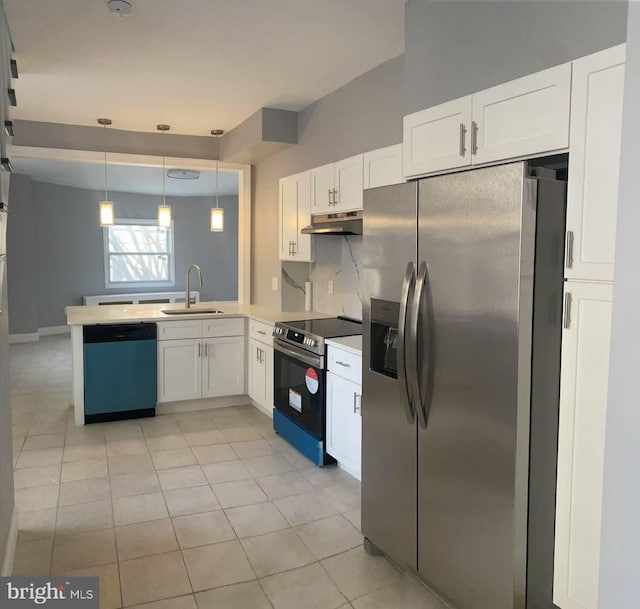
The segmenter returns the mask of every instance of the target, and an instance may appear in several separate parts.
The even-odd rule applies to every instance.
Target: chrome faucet
[[[200,287],[203,287],[203,282],[201,269],[199,265],[195,264],[191,264],[187,270],[186,285],[186,291],[185,304],[186,308],[191,308],[190,283],[190,273],[192,269],[196,270],[198,274]]]

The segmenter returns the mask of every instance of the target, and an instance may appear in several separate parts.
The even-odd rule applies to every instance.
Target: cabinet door
[[[300,231],[311,223],[311,173],[307,171],[296,176],[297,203],[296,212],[297,216],[295,237],[294,238],[293,253],[290,259],[297,261],[309,262],[313,260],[312,240],[312,236],[303,234]]]
[[[478,164],[563,149],[569,147],[569,127],[571,84],[571,63],[562,65],[493,87],[473,95],[473,112],[475,147],[472,143],[472,163]]]
[[[371,151],[364,154],[364,179],[364,189],[388,185],[398,184],[402,182],[402,144],[395,145]]]
[[[248,393],[249,397],[260,404],[264,405],[266,401],[266,370],[264,352],[264,345],[254,339],[250,339],[249,344],[248,371]]]
[[[311,184],[311,214],[319,214],[330,213],[333,211],[334,191],[335,186],[334,177],[334,164],[332,163],[311,170],[310,174]]]
[[[333,210],[338,212],[354,210],[358,210],[363,208],[363,155],[359,154],[335,163],[334,172],[335,188]]]
[[[204,351],[203,356],[202,397],[212,397],[239,395],[245,393],[245,373],[244,346],[245,340],[243,336],[226,337],[207,339],[203,341]]]
[[[570,312],[563,331],[558,456],[554,589],[554,603],[562,609],[598,609],[598,582],[600,559],[601,510],[607,398],[612,297],[612,285],[568,281],[564,290],[571,299]]]
[[[296,241],[298,228],[297,191],[297,176],[290,176],[279,180],[280,195],[279,222],[279,234],[280,240],[279,255],[281,260],[290,260],[293,254],[293,245]]]
[[[202,347],[200,339],[158,341],[158,402],[165,402],[196,399],[202,397],[201,390],[201,380],[202,368],[201,363]]]
[[[326,438],[327,452],[335,458],[342,467],[357,478],[361,479],[361,438],[362,434],[361,423],[361,386],[329,372],[326,374],[327,393]]]
[[[403,152],[404,177],[408,178],[446,169],[465,166],[471,164],[470,137],[469,131],[471,124],[472,98],[467,96],[404,117]]]
[[[570,158],[568,180],[566,277],[573,279],[596,280],[613,280],[623,104],[625,61],[625,45],[621,45],[580,59],[573,63],[573,75],[571,113]]]

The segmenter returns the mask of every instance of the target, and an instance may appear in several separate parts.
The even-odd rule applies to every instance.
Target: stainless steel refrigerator
[[[552,605],[553,549],[565,210],[565,182],[537,177],[526,161],[429,178],[365,191],[363,238],[364,343],[363,402],[362,528],[369,551],[380,551],[402,567],[416,572],[445,601],[458,609],[549,609]]]

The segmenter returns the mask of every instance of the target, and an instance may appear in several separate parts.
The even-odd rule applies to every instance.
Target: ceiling
[[[3,0],[15,43],[20,76],[15,82],[18,104],[13,117],[20,119],[95,126],[97,117],[110,116],[116,129],[154,132],[156,123],[170,123],[172,133],[208,135],[211,128],[231,129],[263,106],[298,110],[404,50],[404,0],[162,0],[135,0],[135,11],[126,17],[111,16],[104,0]]]
[[[12,164],[15,172],[31,176],[35,180],[56,184],[95,190],[104,190],[104,164],[64,160],[18,157],[12,157]],[[108,168],[108,187],[110,192],[123,192],[143,194],[162,195],[162,167],[131,166],[110,164]],[[166,179],[166,196],[207,196],[214,195],[216,191],[216,178],[215,171],[201,171],[199,179],[191,180]],[[219,179],[219,195],[238,195],[238,172],[220,170]]]

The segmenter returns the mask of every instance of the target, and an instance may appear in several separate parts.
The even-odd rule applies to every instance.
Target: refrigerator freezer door
[[[402,370],[397,371],[397,378],[383,372],[379,362],[389,360],[389,340],[375,340],[375,334],[384,325],[400,319],[403,308],[402,298],[404,293],[408,305],[411,300],[412,276],[408,290],[403,291],[408,263],[416,262],[417,218],[417,183],[412,183],[365,190],[363,232],[363,326],[362,469],[362,530],[365,536],[400,566],[416,570],[417,563],[417,517],[416,426],[407,407],[407,389]],[[385,349],[386,353],[372,353],[372,345]],[[374,299],[374,316],[380,323],[372,318],[371,299]],[[373,373],[372,368],[382,370]],[[372,342],[372,321],[374,338]]]
[[[526,483],[529,394],[531,311],[535,217],[535,181],[526,178],[526,165],[513,164],[426,179],[419,182],[419,210],[418,261],[427,263],[418,331],[420,378],[427,425],[418,428],[418,569],[421,576],[455,606],[473,609],[521,609],[524,605],[526,534]],[[519,321],[528,319],[528,328],[519,327]]]

